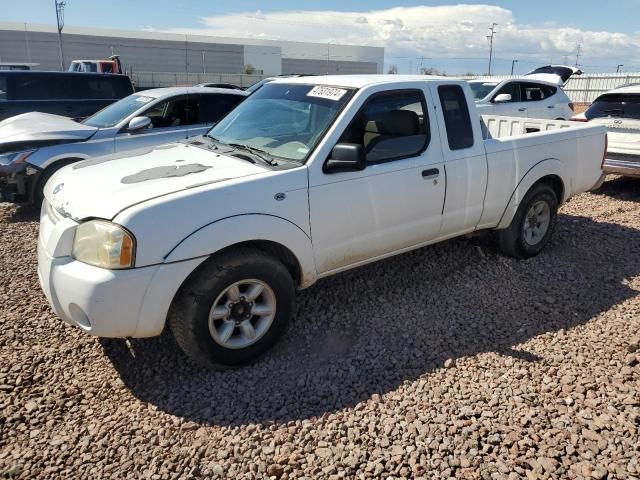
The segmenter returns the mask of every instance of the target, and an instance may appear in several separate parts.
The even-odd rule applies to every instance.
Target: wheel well
[[[215,253],[216,254],[229,251],[239,247],[248,247],[263,251],[267,254],[272,256],[279,260],[288,270],[296,285],[300,285],[302,278],[302,273],[300,265],[294,254],[286,247],[276,242],[264,240],[252,240],[231,245]]]
[[[564,184],[562,180],[559,176],[555,175],[547,175],[536,182],[536,184],[543,183],[549,185],[554,191],[556,195],[559,205],[563,202],[564,193],[565,189],[564,188]]]
[[[70,164],[84,160],[81,158],[69,157],[71,158],[63,158],[57,160],[39,172],[37,179],[33,182],[30,193],[31,197],[31,201],[36,201],[40,191],[44,188],[43,180],[45,183],[52,175],[54,173],[61,168]]]

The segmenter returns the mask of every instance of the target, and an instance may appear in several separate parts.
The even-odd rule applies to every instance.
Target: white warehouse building
[[[91,28],[66,27],[62,33],[65,70],[73,59],[105,59],[114,54],[119,54],[124,67],[131,72],[160,72],[222,74],[238,74],[243,72],[247,64],[253,66],[259,75],[276,75],[293,73],[312,74],[383,73],[384,47],[378,47],[267,40],[167,33],[151,31],[127,31]],[[57,30],[55,26],[0,22],[0,62],[38,63],[35,69],[46,70],[60,70]]]

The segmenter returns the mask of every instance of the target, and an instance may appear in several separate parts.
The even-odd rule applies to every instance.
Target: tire
[[[220,369],[247,364],[254,361],[272,347],[285,331],[293,311],[295,294],[293,279],[283,264],[271,256],[259,250],[250,248],[239,248],[213,257],[197,270],[178,291],[170,309],[168,321],[177,343],[191,360],[206,368]],[[262,292],[255,298],[251,299],[251,293],[259,290],[258,286],[262,286]],[[232,298],[234,284],[238,288]],[[253,339],[246,332],[253,330]],[[264,312],[273,311],[271,315]]]
[[[538,183],[533,186],[525,196],[508,228],[498,231],[498,241],[500,249],[505,255],[521,259],[529,258],[538,255],[548,243],[551,237],[557,221],[558,200],[555,192],[550,186],[544,183]],[[544,223],[545,213],[548,213],[548,221],[545,228]],[[535,206],[534,214],[531,213]]]

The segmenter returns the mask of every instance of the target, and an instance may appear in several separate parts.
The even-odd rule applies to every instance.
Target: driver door
[[[147,128],[130,132],[125,125],[115,137],[115,151],[117,152],[154,146],[186,139],[190,133],[190,125],[197,123],[197,115],[193,116],[194,95],[181,95],[155,103],[138,115],[151,118],[151,124]]]
[[[437,138],[431,138],[429,111],[433,111],[430,98],[424,95],[424,91],[416,88],[371,94],[337,143],[363,145],[367,166],[361,171],[335,172],[316,171],[310,178],[309,197],[314,254],[318,273],[323,274],[336,271],[423,243],[435,238],[440,232],[445,192],[446,178],[441,147]]]

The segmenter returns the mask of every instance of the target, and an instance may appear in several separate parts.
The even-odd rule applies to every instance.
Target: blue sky
[[[575,63],[575,45],[583,44],[583,66],[590,71],[612,71],[619,62],[640,71],[640,60],[634,60],[640,50],[640,0],[618,0],[606,2],[592,0],[480,1],[469,0],[463,3],[470,6],[456,9],[460,2],[414,0],[392,1],[374,0],[345,2],[337,0],[309,1],[272,1],[238,0],[231,2],[204,0],[175,0],[171,2],[144,0],[111,0],[107,1],[67,0],[66,25],[71,26],[89,26],[123,29],[147,29],[243,36],[247,33],[264,38],[326,42],[375,44],[385,46],[387,64],[396,63],[401,72],[413,71],[421,64],[446,70],[451,73],[480,72],[485,69],[486,27],[492,20],[500,23],[496,37],[496,73],[508,73],[512,59],[520,59],[517,69],[525,70],[537,63],[561,62],[566,58]],[[53,0],[0,0],[3,21],[54,24],[55,18]],[[369,31],[350,24],[335,12],[344,12],[354,18],[367,18]],[[452,6],[434,11],[420,6]],[[612,14],[613,5],[616,11],[624,14]],[[385,29],[374,27],[385,24]],[[461,24],[452,29],[452,23]]]

